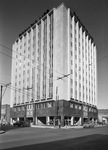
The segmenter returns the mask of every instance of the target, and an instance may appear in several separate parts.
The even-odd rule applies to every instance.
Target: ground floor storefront
[[[28,104],[21,106],[16,106],[12,108],[11,113],[11,120],[29,120],[32,124],[37,125],[50,125],[54,126],[58,125],[65,126],[79,125],[83,125],[86,122],[93,121],[93,122],[97,121],[98,115],[98,111],[96,107],[88,104],[76,101],[56,100],[58,101],[49,100],[51,101],[47,101],[38,103]]]

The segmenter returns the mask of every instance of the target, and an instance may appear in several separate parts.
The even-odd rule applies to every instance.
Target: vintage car
[[[86,122],[85,124],[84,122],[83,128],[93,128],[94,127],[94,123],[90,122]]]
[[[24,127],[29,127],[30,125],[31,124],[27,121],[15,121],[17,122],[13,123],[13,126]]]

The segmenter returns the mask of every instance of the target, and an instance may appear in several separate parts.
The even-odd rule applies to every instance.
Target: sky
[[[98,90],[97,99],[98,103],[97,107],[100,109],[108,109],[108,1],[106,0],[52,0],[0,0],[0,85],[6,83],[10,83],[11,81],[11,61],[12,51],[9,49],[12,49],[12,45],[18,37],[18,35],[30,25],[30,24],[39,19],[47,9],[51,10],[53,7],[57,7],[59,5],[64,1],[65,5],[71,9],[71,11],[75,11],[84,25],[92,36],[95,42],[97,49],[97,69],[98,85],[97,83]],[[10,88],[7,88],[3,97],[2,102],[4,104],[10,104]]]

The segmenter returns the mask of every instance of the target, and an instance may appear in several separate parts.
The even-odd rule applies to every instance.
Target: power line
[[[32,93],[33,95],[36,100],[37,99],[36,95],[33,94],[34,93],[28,92],[26,92],[22,89],[17,88],[13,86],[10,86],[6,88],[9,88],[13,90],[18,92],[19,93],[25,94],[27,96],[31,96],[32,97]],[[100,96],[97,96],[97,100],[98,98],[97,102],[99,102],[104,103],[102,102],[106,100],[98,97]],[[1,85],[4,84],[4,86],[7,82],[3,83],[0,83]],[[40,99],[42,99],[41,97]]]
[[[1,54],[6,55],[6,56],[16,60],[17,59],[13,57],[2,52],[0,52]],[[24,63],[24,65],[28,63],[25,63],[22,61],[18,59],[18,61]],[[30,65],[34,70],[35,68],[36,67],[33,68],[33,67],[30,63]],[[49,75],[49,72],[45,71],[47,72],[45,73]],[[40,68],[37,69],[42,70]],[[57,76],[53,75],[56,77],[59,77]],[[31,78],[33,76],[28,77]],[[48,77],[47,78],[48,80]]]
[[[19,55],[24,57],[32,61],[33,62],[38,63],[36,61],[27,57],[27,56],[17,52],[4,45],[0,43],[1,46],[11,51],[12,53],[13,51]],[[53,69],[53,71],[57,72],[58,73],[63,75],[63,76],[64,77],[59,77],[54,75],[52,75],[58,78],[56,79],[60,78],[58,79],[62,78],[61,79],[65,77],[64,76],[67,76],[63,74],[58,72]],[[0,52],[1,53],[7,56],[16,60],[16,58],[14,58],[4,53]],[[96,61],[97,62],[102,60],[108,57],[108,56],[106,56]],[[24,62],[18,59],[18,61],[22,62],[23,64]],[[30,65],[33,69],[33,66],[31,66],[35,64],[30,64]],[[46,69],[46,73],[49,75],[49,71],[48,74]],[[93,63],[89,64],[89,66],[93,65],[91,64]],[[46,64],[45,66],[48,68],[48,66]],[[37,69],[42,70],[40,68]],[[41,66],[43,65],[41,64],[40,64]],[[71,79],[70,76],[69,78]],[[70,75],[71,75],[71,74],[70,73]]]
[[[2,44],[0,44],[1,46],[11,51],[13,51],[21,56],[22,56],[36,63],[38,63],[32,59],[29,58],[25,55],[19,53],[13,50]],[[56,76],[58,81],[58,79],[61,79],[66,82],[68,82],[62,79],[65,77],[69,77],[70,79],[72,78],[68,76],[72,74],[65,75],[61,73],[58,74],[62,74],[64,76],[60,77]],[[13,57],[6,54],[2,52],[0,52],[0,53],[9,57],[16,60],[17,59]],[[106,56],[102,58],[96,61],[96,62],[101,61],[106,58],[108,57],[108,56]],[[18,59],[18,61],[23,62],[24,64],[24,62]],[[89,65],[89,66],[93,64],[92,63],[90,64]],[[58,73],[57,71],[53,70],[54,71]],[[42,70],[40,68],[37,69]],[[44,65],[47,67],[49,66]],[[29,65],[32,66],[32,64]],[[42,64],[41,63],[41,65],[42,65]],[[47,74],[47,71],[46,72]],[[48,74],[49,76],[49,73]],[[56,81],[56,80],[55,79],[55,81]],[[48,81],[48,83],[49,83],[49,82]]]
[[[8,88],[12,89],[19,92],[20,93],[27,94],[29,93],[25,92],[21,89],[17,88],[13,86],[9,86]],[[4,83],[0,83],[2,85]]]
[[[27,56],[20,53],[14,50],[13,50],[10,48],[0,43],[1,46],[11,51],[11,52],[15,51],[14,52],[21,56],[25,57],[25,58],[30,60],[36,63],[38,63],[38,62],[28,57]],[[106,58],[108,58],[108,56],[104,56],[104,57],[97,60],[96,62],[101,61]],[[53,71],[59,74],[65,75],[61,73],[53,69]],[[12,58],[12,57],[6,54],[4,55],[6,55]],[[48,68],[48,66],[46,64],[45,66]],[[90,64],[89,65],[89,66],[93,64],[92,63]],[[0,52],[0,53],[5,54],[1,52]],[[17,59],[15,58],[14,58],[15,60]],[[39,64],[42,65],[44,64]]]
[[[21,56],[25,57],[25,58],[30,60],[36,63],[38,63],[38,62],[34,60],[27,57],[27,56],[15,51],[15,50],[13,50],[6,46],[0,43],[1,46],[11,51],[12,53],[14,51],[16,53]],[[53,71],[59,74],[65,75],[61,73],[53,69]],[[46,64],[45,66],[48,68],[49,68]],[[42,66],[44,64],[39,64]],[[15,57],[15,59],[16,59],[16,58]]]
[[[11,86],[7,88],[9,88],[20,93],[24,94],[28,96],[28,95],[30,96],[34,95],[32,96],[36,98],[34,99],[37,99],[36,95],[32,92],[25,92],[24,87],[22,89],[20,88],[15,87],[11,85]],[[0,83],[1,85],[7,83],[6,81],[0,81],[2,82],[6,82],[4,83]],[[46,85],[50,83],[48,82],[50,81],[46,82]],[[53,82],[57,81],[57,79],[53,81]],[[39,98],[42,99],[44,98]],[[64,79],[64,81],[65,81],[65,80]]]

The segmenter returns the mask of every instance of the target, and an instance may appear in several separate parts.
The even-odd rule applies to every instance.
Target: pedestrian
[[[61,128],[61,124],[60,119],[58,123],[59,127],[60,128]]]

